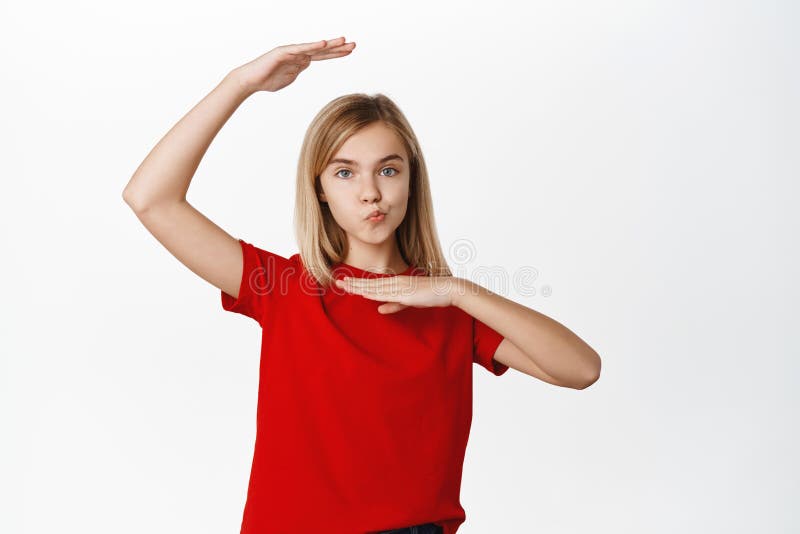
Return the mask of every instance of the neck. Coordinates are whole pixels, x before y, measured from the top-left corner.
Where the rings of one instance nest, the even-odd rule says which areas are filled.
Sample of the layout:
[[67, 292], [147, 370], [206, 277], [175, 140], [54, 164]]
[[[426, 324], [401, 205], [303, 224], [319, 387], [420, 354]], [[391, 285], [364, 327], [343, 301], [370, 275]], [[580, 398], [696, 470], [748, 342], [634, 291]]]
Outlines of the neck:
[[389, 240], [385, 243], [377, 245], [372, 245], [360, 243], [353, 243], [352, 239], [347, 252], [342, 263], [353, 266], [368, 272], [399, 273], [404, 271], [410, 267], [402, 257], [395, 241]]

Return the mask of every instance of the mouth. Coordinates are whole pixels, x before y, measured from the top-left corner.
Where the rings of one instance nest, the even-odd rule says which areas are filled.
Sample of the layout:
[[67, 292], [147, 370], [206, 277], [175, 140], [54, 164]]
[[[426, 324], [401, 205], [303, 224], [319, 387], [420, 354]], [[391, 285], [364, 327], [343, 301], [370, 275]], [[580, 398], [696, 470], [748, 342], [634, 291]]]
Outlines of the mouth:
[[375, 222], [383, 220], [385, 217], [385, 213], [384, 213], [379, 210], [375, 210], [367, 216], [366, 219], [370, 221], [375, 221]]

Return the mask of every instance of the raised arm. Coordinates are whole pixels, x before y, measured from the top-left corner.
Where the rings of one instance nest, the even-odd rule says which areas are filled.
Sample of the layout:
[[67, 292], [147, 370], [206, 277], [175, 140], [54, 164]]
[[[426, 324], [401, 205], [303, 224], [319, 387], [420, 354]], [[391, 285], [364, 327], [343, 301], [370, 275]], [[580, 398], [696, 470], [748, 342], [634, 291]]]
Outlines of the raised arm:
[[196, 274], [233, 297], [237, 297], [243, 269], [242, 250], [237, 240], [188, 203], [186, 196], [192, 178], [211, 142], [239, 105], [255, 92], [264, 91], [275, 92], [290, 84], [313, 61], [340, 57], [353, 51], [354, 43], [345, 43], [341, 37], [333, 40], [280, 46], [233, 70], [206, 96], [178, 121], [156, 145], [139, 166], [123, 191], [123, 198], [150, 233], [180, 261]]

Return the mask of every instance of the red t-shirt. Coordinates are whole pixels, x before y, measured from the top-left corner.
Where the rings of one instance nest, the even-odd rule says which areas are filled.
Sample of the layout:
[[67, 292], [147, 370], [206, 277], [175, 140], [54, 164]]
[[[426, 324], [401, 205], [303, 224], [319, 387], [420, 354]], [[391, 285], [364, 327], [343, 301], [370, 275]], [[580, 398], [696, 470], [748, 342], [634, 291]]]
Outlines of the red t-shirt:
[[[503, 336], [457, 307], [407, 308], [385, 316], [376, 310], [381, 303], [333, 286], [323, 289], [303, 267], [299, 254], [286, 258], [240, 240], [244, 264], [238, 299], [221, 291], [223, 309], [254, 318], [262, 328], [255, 448], [241, 530], [241, 534], [362, 534], [432, 522], [442, 525], [445, 534], [454, 534], [466, 516], [459, 499], [463, 462], [472, 419], [472, 362], [499, 376], [509, 368], [492, 358]], [[342, 263], [333, 267], [334, 276], [382, 277], [392, 275], [370, 272]], [[402, 275], [425, 275], [411, 265]]]

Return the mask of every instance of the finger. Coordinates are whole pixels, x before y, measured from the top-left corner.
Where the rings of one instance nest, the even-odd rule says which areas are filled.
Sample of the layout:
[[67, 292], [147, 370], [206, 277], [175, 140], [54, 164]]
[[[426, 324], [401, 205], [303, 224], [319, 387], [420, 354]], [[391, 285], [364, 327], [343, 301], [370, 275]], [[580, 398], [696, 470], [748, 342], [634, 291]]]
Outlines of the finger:
[[308, 56], [315, 57], [321, 55], [352, 51], [357, 44], [353, 42], [348, 43], [330, 44], [325, 47], [310, 49], [312, 50], [304, 50], [298, 51], [290, 50], [286, 52], [288, 53], [303, 56]]
[[348, 292], [355, 293], [360, 293], [363, 289], [364, 286], [358, 286], [348, 282], [344, 280], [336, 280], [335, 282], [337, 286], [343, 289]]
[[390, 301], [398, 301], [401, 297], [390, 291], [386, 291], [379, 289], [374, 289], [363, 287], [348, 287], [346, 290], [354, 294], [357, 294], [369, 299], [389, 302]]
[[331, 59], [345, 56], [350, 55], [349, 51], [339, 53], [331, 54], [316, 55], [311, 58], [312, 61], [323, 61]]
[[343, 281], [347, 283], [356, 285], [358, 284], [363, 285], [367, 283], [371, 283], [373, 279], [354, 277], [344, 276]]
[[368, 279], [360, 278], [353, 278], [347, 281], [354, 287], [359, 287], [374, 290], [397, 291], [404, 287], [404, 280], [398, 276], [391, 276], [389, 277], [385, 277]]
[[386, 288], [382, 285], [378, 284], [369, 284], [361, 282], [345, 282], [345, 287], [350, 291], [361, 293], [368, 292], [375, 294], [382, 292], [386, 289], [392, 289], [390, 288]]
[[324, 56], [349, 53], [354, 49], [356, 43], [348, 43], [344, 45], [332, 48], [327, 48], [316, 51], [296, 52], [285, 52], [296, 60], [301, 60], [318, 58]]
[[308, 43], [286, 45], [285, 50], [291, 53], [306, 53], [313, 52], [327, 48], [331, 48], [335, 46], [338, 46], [345, 42], [345, 38], [343, 36], [338, 38], [329, 40], [325, 40]]
[[355, 49], [355, 43], [348, 43], [334, 48], [329, 49], [325, 49], [314, 52], [307, 52], [308, 55], [312, 60], [325, 59], [329, 57], [336, 57], [350, 53]]
[[342, 280], [338, 280], [338, 279], [334, 281], [334, 282], [337, 287], [349, 292], [350, 290], [349, 286]]
[[368, 277], [364, 278], [360, 277], [348, 276], [344, 277], [346, 281], [354, 284], [371, 285], [379, 285], [389, 283], [396, 283], [403, 277], [394, 275], [390, 276], [374, 277]]

